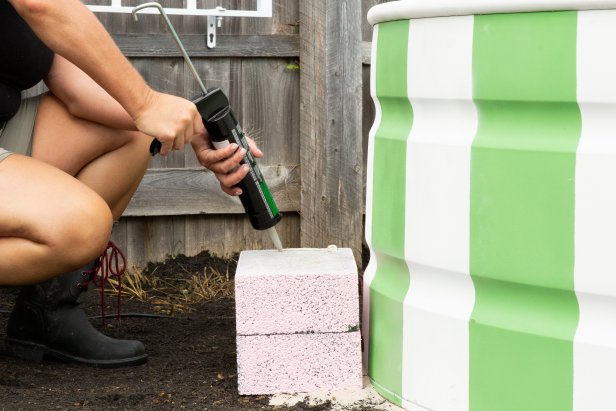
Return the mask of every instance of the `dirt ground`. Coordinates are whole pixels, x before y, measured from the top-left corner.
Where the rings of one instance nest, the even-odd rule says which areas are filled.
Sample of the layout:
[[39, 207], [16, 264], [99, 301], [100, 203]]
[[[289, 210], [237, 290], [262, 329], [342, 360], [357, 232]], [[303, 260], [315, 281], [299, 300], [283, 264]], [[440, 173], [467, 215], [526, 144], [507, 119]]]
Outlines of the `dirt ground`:
[[[328, 403], [310, 407], [305, 401], [292, 406], [269, 406], [269, 396], [238, 396], [237, 384], [234, 302], [232, 296], [232, 287], [236, 261], [216, 258], [205, 252], [192, 258], [178, 256], [160, 264], [150, 264], [141, 277], [150, 279], [147, 284], [125, 284], [125, 294], [131, 294], [132, 298], [123, 297], [121, 328], [115, 318], [107, 318], [105, 329], [107, 334], [116, 337], [138, 339], [145, 344], [149, 357], [147, 364], [123, 369], [96, 369], [50, 361], [39, 364], [27, 362], [10, 357], [4, 347], [4, 330], [17, 290], [9, 288], [0, 288], [0, 410], [213, 410], [217, 411], [244, 410], [329, 410]], [[100, 314], [100, 292], [91, 288], [82, 299], [89, 315], [94, 317]], [[108, 317], [115, 315], [117, 298], [106, 295]], [[93, 318], [91, 322], [102, 328], [101, 319]], [[355, 410], [371, 410], [362, 407]]]

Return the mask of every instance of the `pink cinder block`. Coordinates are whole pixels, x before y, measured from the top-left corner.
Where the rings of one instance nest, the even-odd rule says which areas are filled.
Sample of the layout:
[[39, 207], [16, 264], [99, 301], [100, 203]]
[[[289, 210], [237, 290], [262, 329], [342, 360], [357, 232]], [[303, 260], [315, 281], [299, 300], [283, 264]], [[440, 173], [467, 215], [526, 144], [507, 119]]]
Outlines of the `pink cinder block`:
[[279, 393], [307, 392], [317, 390], [330, 390], [362, 388], [362, 369], [359, 331], [340, 333], [265, 335], [237, 336], [238, 364], [238, 386], [240, 395], [259, 395]]
[[244, 251], [240, 254], [235, 281], [235, 288], [237, 331], [238, 335], [343, 332], [357, 329], [359, 324], [358, 274], [356, 264], [351, 250], [347, 248], [331, 249], [287, 249], [281, 252], [274, 250]]
[[275, 250], [245, 251], [241, 253], [236, 272], [235, 289], [237, 330], [238, 380], [240, 394], [266, 394], [300, 392], [362, 387], [361, 339], [359, 331], [359, 307], [357, 267], [351, 250], [332, 248], [325, 249], [287, 249], [281, 252]]

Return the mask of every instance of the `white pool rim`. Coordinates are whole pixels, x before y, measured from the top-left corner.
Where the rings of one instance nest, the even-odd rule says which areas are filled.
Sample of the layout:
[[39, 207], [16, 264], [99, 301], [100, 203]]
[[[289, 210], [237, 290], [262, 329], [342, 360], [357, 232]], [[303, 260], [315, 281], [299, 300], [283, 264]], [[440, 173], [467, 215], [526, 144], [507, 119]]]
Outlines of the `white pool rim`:
[[371, 8], [367, 16], [368, 22], [372, 25], [388, 21], [423, 18], [487, 14], [555, 11], [594, 10], [616, 9], [616, 0], [402, 0], [382, 4]]

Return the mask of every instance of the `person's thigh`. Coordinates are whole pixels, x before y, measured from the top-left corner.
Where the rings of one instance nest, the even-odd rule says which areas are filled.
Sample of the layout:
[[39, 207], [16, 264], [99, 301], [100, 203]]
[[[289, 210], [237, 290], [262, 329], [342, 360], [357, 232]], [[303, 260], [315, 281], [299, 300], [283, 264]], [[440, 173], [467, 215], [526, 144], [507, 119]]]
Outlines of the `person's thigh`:
[[93, 191], [76, 179], [56, 168], [34, 159], [13, 153], [0, 162], [0, 237], [0, 284], [20, 284], [34, 282], [59, 274], [67, 269], [74, 268], [96, 256], [107, 242], [111, 229], [111, 213], [104, 201]]
[[70, 114], [65, 105], [49, 93], [42, 98], [39, 106], [34, 129], [33, 157], [62, 170], [77, 178], [101, 195], [110, 207], [116, 219], [120, 217], [142, 178], [149, 162], [149, 146], [152, 138], [140, 132], [117, 129], [79, 118]]

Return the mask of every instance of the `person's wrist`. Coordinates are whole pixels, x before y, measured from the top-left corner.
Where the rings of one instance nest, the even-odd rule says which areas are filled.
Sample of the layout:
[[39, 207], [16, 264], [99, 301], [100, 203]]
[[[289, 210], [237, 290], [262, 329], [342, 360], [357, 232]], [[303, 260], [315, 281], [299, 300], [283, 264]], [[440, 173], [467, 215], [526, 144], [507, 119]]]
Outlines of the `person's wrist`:
[[153, 105], [156, 98], [157, 93], [146, 84], [144, 84], [144, 87], [135, 87], [131, 93], [133, 97], [131, 99], [132, 103], [130, 106], [125, 108], [135, 122], [139, 121], [138, 120], [147, 109]]

